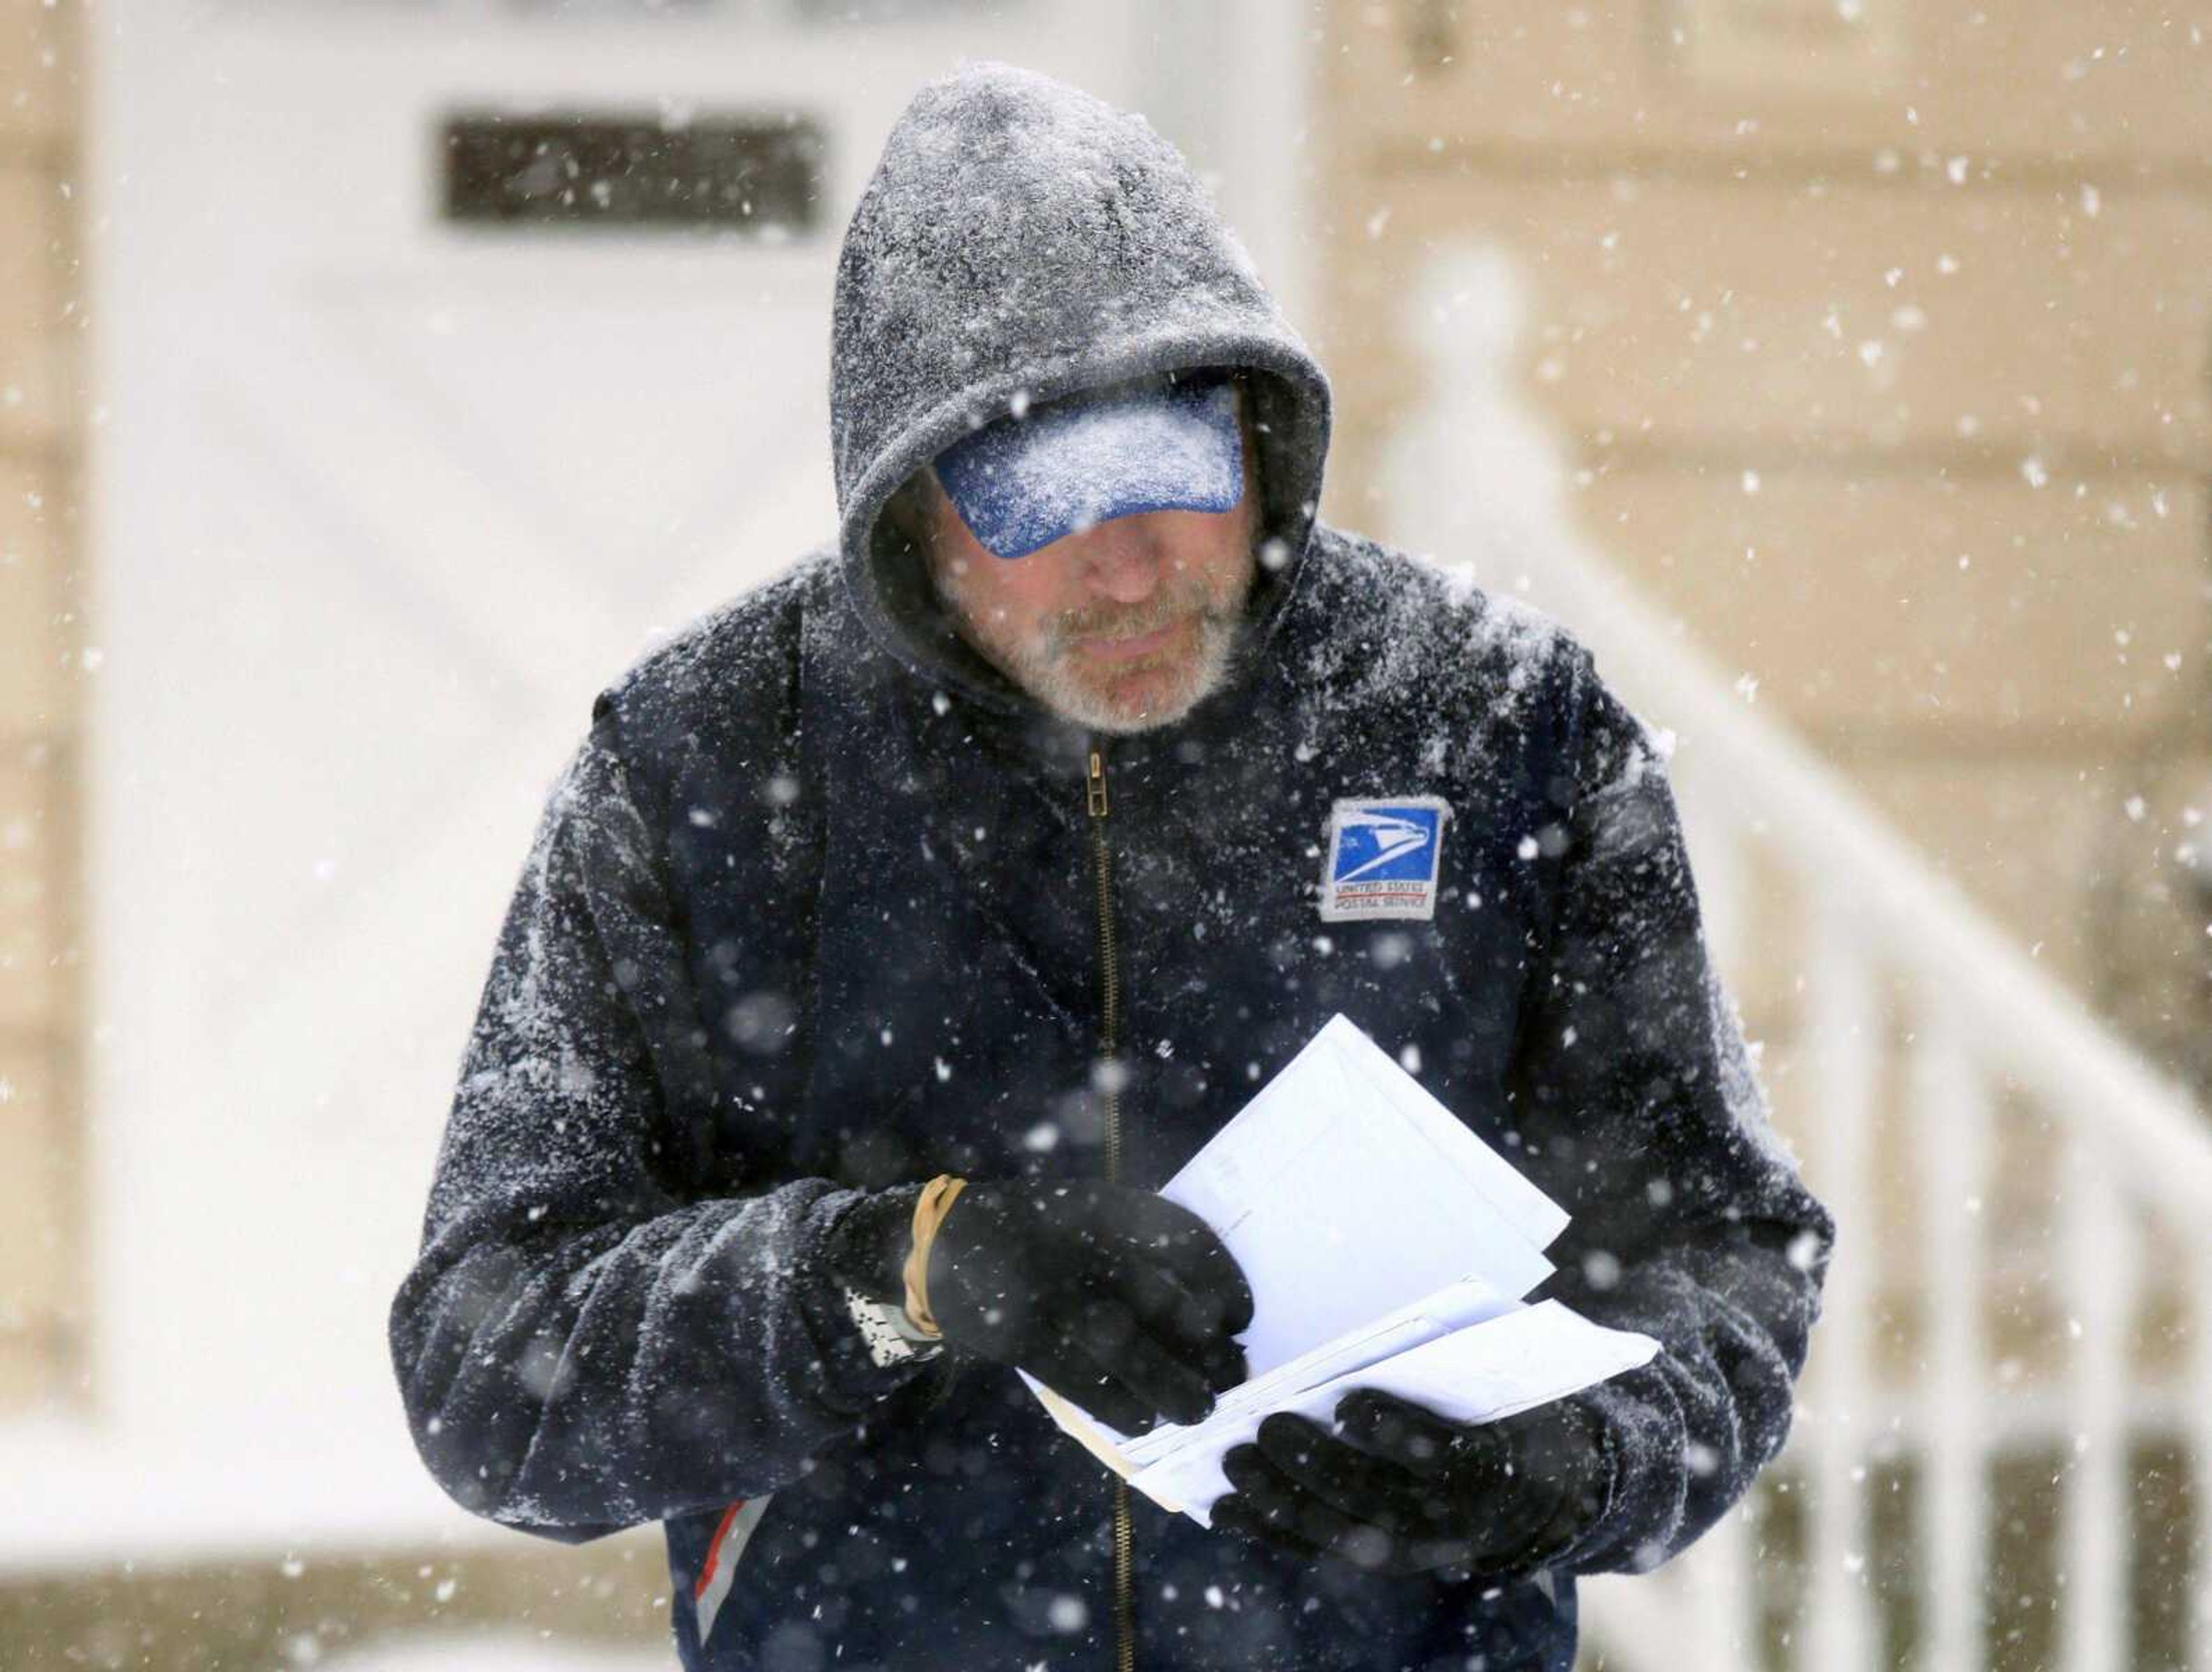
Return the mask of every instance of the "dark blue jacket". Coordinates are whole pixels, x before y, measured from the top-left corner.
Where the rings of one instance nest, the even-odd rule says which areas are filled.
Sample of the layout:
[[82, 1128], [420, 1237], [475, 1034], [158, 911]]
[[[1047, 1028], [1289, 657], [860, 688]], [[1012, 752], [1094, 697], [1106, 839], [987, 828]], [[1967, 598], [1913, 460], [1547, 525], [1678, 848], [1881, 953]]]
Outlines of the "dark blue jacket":
[[[1328, 425], [1327, 386], [1170, 150], [1146, 128], [1042, 79], [986, 65], [926, 89], [894, 135], [845, 245], [833, 387], [842, 538], [686, 630], [611, 684], [552, 795], [498, 942], [433, 1183], [422, 1253], [392, 1309], [393, 1360], [420, 1454], [458, 1502], [505, 1525], [574, 1542], [656, 1519], [668, 1534], [677, 1645], [689, 1669], [1109, 1668], [1115, 1658], [1112, 1476], [1057, 1429], [1012, 1372], [975, 1361], [874, 1365], [823, 1262], [831, 1228], [867, 1194], [930, 1177], [1102, 1174], [1103, 1084], [1121, 1085], [1122, 1181], [1157, 1188], [1336, 1012], [1350, 1017], [1574, 1215], [1543, 1293], [1664, 1344], [1659, 1359], [1595, 1390], [1622, 1443], [1605, 1516], [1548, 1574], [1504, 1588], [1302, 1565], [1133, 1499], [1138, 1668], [1570, 1667], [1577, 1572], [1649, 1570], [1710, 1527], [1784, 1443], [1833, 1231], [1772, 1133], [1735, 1017], [1711, 969], [1662, 756], [1558, 623], [1437, 569], [1314, 521]], [[877, 512], [896, 485], [976, 417], [1156, 365], [1240, 365], [1255, 380], [1267, 556], [1231, 683], [1175, 727], [1111, 740], [1072, 732], [963, 650]], [[1420, 795], [1450, 806], [1431, 920], [1320, 921], [1324, 834], [1337, 798]], [[1101, 835], [1124, 1027], [1111, 1077], [1101, 1073]], [[1102, 825], [1085, 801], [1087, 750], [1103, 751], [1110, 804]]]

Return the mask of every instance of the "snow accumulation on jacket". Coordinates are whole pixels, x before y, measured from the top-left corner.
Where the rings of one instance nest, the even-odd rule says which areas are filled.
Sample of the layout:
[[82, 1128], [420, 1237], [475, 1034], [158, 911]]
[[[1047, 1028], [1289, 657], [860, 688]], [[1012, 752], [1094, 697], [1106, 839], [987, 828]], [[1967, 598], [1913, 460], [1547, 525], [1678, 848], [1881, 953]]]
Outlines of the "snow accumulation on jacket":
[[[1146, 124], [1041, 76], [985, 64], [925, 88], [896, 127], [847, 234], [836, 287], [831, 398], [841, 538], [657, 648], [605, 690], [545, 811], [499, 938], [437, 1161], [420, 1255], [390, 1314], [394, 1365], [420, 1456], [453, 1499], [494, 1522], [568, 1542], [664, 1522], [678, 1652], [688, 1669], [1106, 1668], [1115, 1657], [1111, 1474], [1058, 1430], [1012, 1373], [954, 1354], [878, 1365], [823, 1264], [832, 1229], [860, 1201], [934, 1176], [1070, 1177], [1103, 1174], [1103, 1083], [1121, 1087], [1121, 1181], [1157, 1189], [1339, 1011], [1573, 1214], [1542, 1295], [1663, 1344], [1657, 1359], [1595, 1389], [1623, 1441], [1605, 1516], [1548, 1573], [1502, 1585], [1304, 1564], [1134, 1499], [1136, 1664], [1151, 1668], [1569, 1666], [1576, 1644], [1576, 1573], [1649, 1571], [1710, 1528], [1784, 1444], [1834, 1233], [1781, 1142], [1707, 950], [1662, 752], [1560, 624], [1468, 579], [1316, 520], [1329, 421], [1328, 385], [1175, 151]], [[1088, 737], [1038, 708], [950, 631], [918, 567], [878, 514], [898, 483], [957, 436], [1015, 406], [1158, 368], [1241, 368], [1255, 416], [1265, 538], [1243, 652], [1226, 685], [1176, 725], [1125, 737]], [[1449, 807], [1431, 918], [1323, 923], [1318, 911], [1324, 832], [1339, 797], [1436, 797]], [[1124, 1044], [1102, 1066], [1099, 898], [1085, 770], [1102, 751]]]

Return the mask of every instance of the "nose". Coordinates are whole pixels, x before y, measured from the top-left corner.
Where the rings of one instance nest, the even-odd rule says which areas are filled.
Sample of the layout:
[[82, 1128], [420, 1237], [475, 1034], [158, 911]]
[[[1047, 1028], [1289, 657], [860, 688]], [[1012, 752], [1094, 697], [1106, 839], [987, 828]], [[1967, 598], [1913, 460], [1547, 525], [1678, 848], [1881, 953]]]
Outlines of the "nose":
[[1151, 597], [1158, 586], [1162, 556], [1160, 544], [1142, 514], [1112, 520], [1087, 531], [1083, 549], [1085, 582], [1091, 592], [1122, 605], [1139, 605]]

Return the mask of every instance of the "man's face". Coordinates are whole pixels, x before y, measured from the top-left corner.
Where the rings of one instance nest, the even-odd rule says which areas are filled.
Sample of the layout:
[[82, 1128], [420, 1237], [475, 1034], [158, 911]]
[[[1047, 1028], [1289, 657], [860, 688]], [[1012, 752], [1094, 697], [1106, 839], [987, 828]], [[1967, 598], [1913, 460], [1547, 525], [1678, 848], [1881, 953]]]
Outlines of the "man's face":
[[1254, 574], [1257, 510], [1254, 450], [1245, 429], [1244, 496], [1225, 513], [1164, 510], [1122, 516], [1067, 535], [1022, 558], [1000, 559], [978, 542], [940, 487], [928, 495], [930, 566], [935, 585], [963, 636], [1021, 688], [1060, 715], [1089, 729], [1124, 734], [1174, 722], [1218, 685], [1237, 640]]

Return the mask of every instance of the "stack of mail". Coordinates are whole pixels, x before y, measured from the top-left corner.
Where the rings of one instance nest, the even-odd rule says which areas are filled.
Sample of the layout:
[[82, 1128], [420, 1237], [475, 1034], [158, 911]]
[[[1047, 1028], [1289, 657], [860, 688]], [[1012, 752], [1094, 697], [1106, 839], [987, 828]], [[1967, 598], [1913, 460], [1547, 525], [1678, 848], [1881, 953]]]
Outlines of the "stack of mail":
[[1214, 1229], [1243, 1271], [1255, 1298], [1254, 1321], [1243, 1335], [1249, 1379], [1222, 1395], [1204, 1421], [1125, 1436], [1021, 1372], [1060, 1426], [1160, 1505], [1210, 1524], [1210, 1505], [1231, 1489], [1220, 1460], [1272, 1411], [1295, 1411], [1328, 1426], [1340, 1396], [1358, 1387], [1385, 1389], [1461, 1421], [1492, 1421], [1561, 1397], [1650, 1359], [1659, 1345], [1647, 1335], [1599, 1327], [1553, 1300], [1529, 1305], [1522, 1298], [1554, 1269], [1540, 1251], [1567, 1225], [1569, 1217], [1341, 1015], [1336, 1017], [1160, 1191]]

